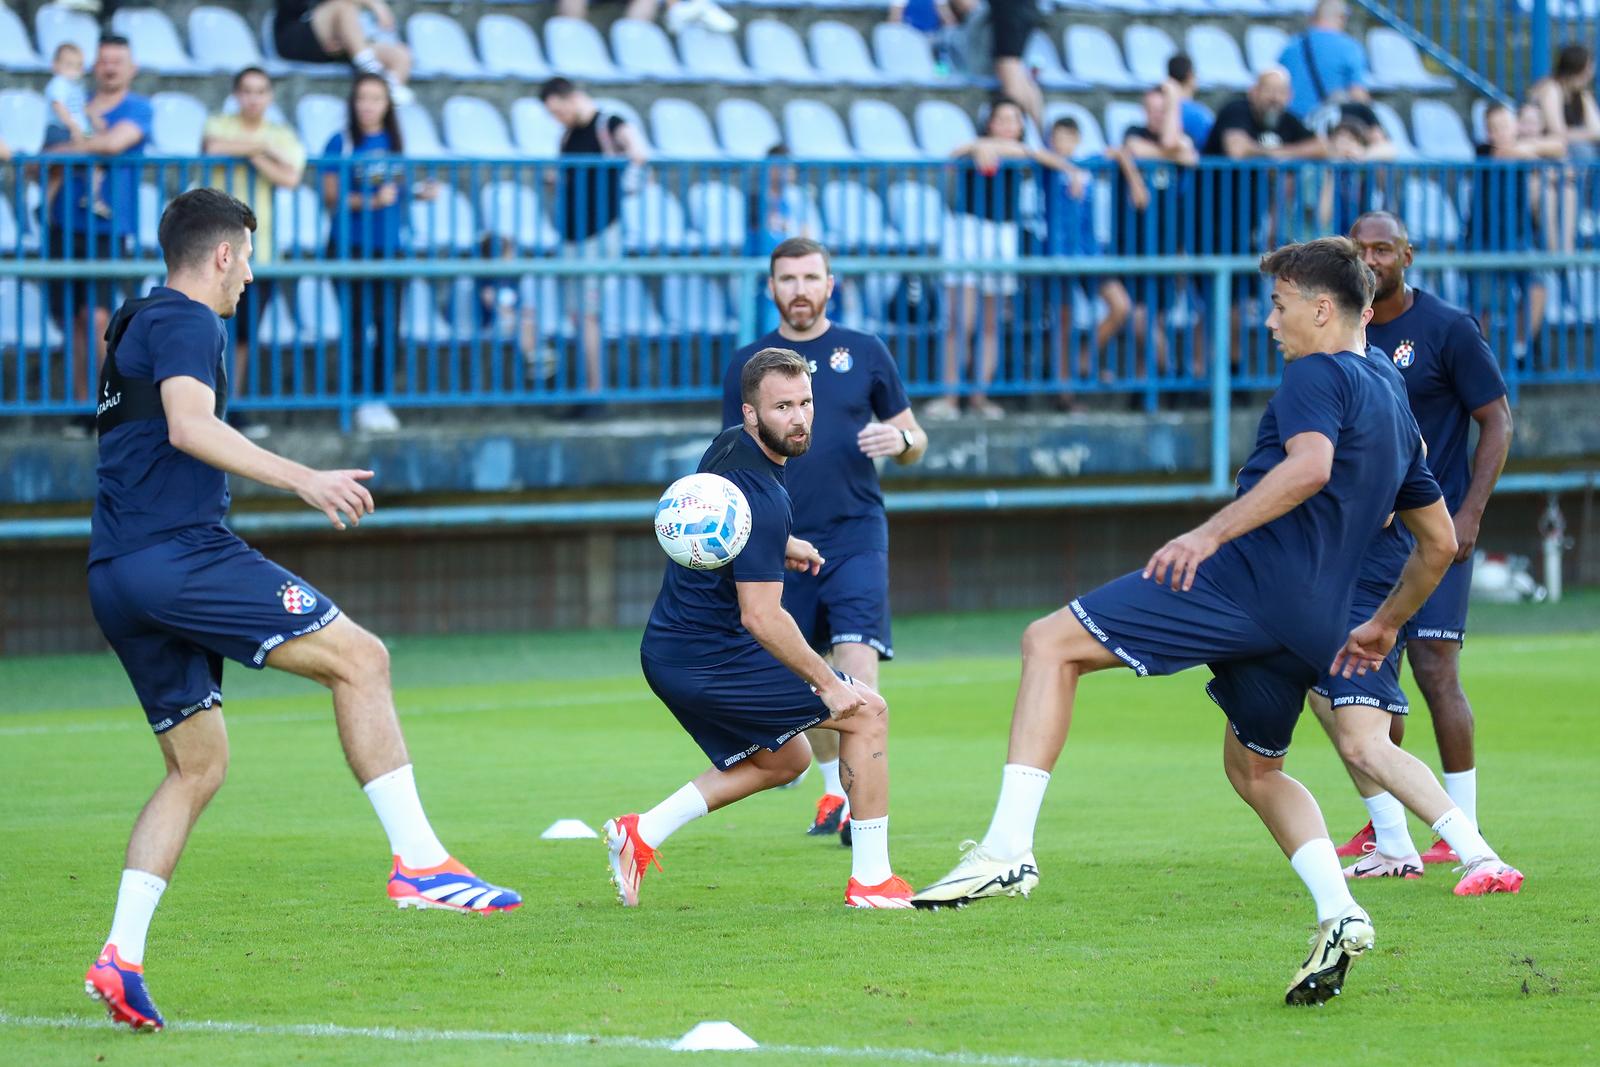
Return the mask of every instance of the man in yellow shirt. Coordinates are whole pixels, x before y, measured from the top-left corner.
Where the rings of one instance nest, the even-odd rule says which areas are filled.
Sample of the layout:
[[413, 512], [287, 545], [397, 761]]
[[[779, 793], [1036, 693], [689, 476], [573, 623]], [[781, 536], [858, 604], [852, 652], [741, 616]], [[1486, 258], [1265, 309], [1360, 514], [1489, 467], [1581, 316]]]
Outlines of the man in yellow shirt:
[[[253, 260], [256, 266], [273, 262], [276, 250], [273, 212], [275, 188], [297, 188], [305, 170], [306, 154], [294, 129], [266, 117], [275, 97], [271, 78], [260, 68], [250, 67], [238, 72], [232, 84], [237, 113], [213, 115], [206, 123], [203, 136], [204, 155], [234, 157], [234, 161], [214, 168], [211, 184], [239, 198], [251, 207], [257, 219]], [[236, 344], [233, 371], [234, 395], [247, 395], [258, 390], [245, 388], [250, 339], [275, 286], [269, 278], [254, 281], [234, 321], [236, 329]], [[258, 439], [267, 435], [267, 427], [249, 416], [230, 411], [228, 420], [249, 437]]]

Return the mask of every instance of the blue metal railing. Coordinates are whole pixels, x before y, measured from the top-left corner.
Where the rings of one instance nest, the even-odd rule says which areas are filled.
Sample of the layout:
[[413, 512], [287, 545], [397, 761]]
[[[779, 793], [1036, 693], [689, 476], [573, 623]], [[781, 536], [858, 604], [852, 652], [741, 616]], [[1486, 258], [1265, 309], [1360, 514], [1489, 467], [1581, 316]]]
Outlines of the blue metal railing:
[[[1405, 216], [1420, 254], [1413, 280], [1480, 314], [1512, 386], [1599, 379], [1593, 344], [1600, 321], [1600, 264], [1593, 199], [1600, 166], [1482, 163], [1144, 165], [1148, 202], [1138, 209], [1114, 166], [1094, 162], [1082, 197], [1053, 172], [1010, 165], [988, 175], [959, 162], [657, 163], [637, 171], [612, 162], [392, 161], [376, 178], [358, 158], [313, 160], [306, 185], [274, 192], [257, 237], [256, 276], [233, 323], [251, 327], [233, 400], [240, 408], [350, 411], [371, 398], [409, 407], [647, 401], [705, 402], [718, 394], [722, 369], [734, 348], [776, 324], [765, 290], [766, 254], [785, 235], [819, 236], [835, 251], [834, 319], [883, 334], [915, 396], [1124, 394], [1148, 410], [1164, 396], [1271, 387], [1279, 360], [1265, 332], [1257, 253], [1282, 242], [1345, 230], [1359, 211], [1383, 206]], [[163, 203], [200, 181], [247, 193], [246, 172], [232, 159], [115, 160], [97, 185], [85, 160], [55, 157], [66, 169], [61, 194], [86, 209], [51, 217], [27, 159], [0, 204], [0, 415], [84, 412], [95, 371], [94, 317], [162, 276], [155, 231]], [[396, 186], [391, 217], [345, 211], [350, 191]]]

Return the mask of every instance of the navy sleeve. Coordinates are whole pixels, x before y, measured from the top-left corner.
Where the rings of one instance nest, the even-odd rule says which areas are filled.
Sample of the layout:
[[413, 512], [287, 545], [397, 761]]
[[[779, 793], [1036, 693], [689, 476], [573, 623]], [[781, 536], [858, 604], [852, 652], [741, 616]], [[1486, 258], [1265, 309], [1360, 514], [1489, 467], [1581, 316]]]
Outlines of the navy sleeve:
[[725, 429], [743, 423], [742, 402], [740, 383], [742, 369], [747, 360], [736, 353], [725, 371], [722, 393], [722, 416], [721, 427]]
[[1318, 432], [1334, 444], [1338, 444], [1348, 401], [1347, 382], [1331, 356], [1311, 355], [1286, 364], [1281, 384], [1272, 401], [1281, 443], [1286, 446], [1290, 439], [1303, 432]]
[[1407, 473], [1395, 500], [1395, 511], [1404, 511], [1427, 507], [1443, 497], [1442, 490], [1426, 464], [1421, 439], [1419, 434]]
[[784, 563], [790, 528], [788, 510], [781, 495], [765, 489], [754, 489], [742, 479], [738, 479], [739, 487], [744, 491], [752, 511], [752, 527], [746, 545], [732, 563], [733, 576], [736, 582], [783, 582], [785, 575]]
[[1457, 396], [1469, 412], [1507, 395], [1507, 389], [1494, 355], [1481, 331], [1475, 318], [1469, 315], [1461, 315], [1449, 330], [1443, 350], [1449, 361], [1447, 370]]
[[887, 420], [907, 410], [910, 404], [893, 357], [879, 338], [874, 338], [871, 350], [874, 363], [870, 400], [873, 413], [880, 420]]
[[218, 365], [223, 335], [210, 315], [188, 313], [161, 315], [150, 324], [146, 337], [152, 368], [151, 380], [156, 383], [175, 377], [193, 377], [213, 389], [217, 389], [216, 370]]

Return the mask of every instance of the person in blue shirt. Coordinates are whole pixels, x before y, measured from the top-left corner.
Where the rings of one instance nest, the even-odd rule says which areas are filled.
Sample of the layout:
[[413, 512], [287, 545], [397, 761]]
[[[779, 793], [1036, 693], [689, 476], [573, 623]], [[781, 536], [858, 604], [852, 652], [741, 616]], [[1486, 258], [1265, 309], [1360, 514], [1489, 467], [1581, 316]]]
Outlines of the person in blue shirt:
[[1346, 31], [1349, 9], [1346, 0], [1319, 0], [1305, 31], [1287, 42], [1277, 62], [1288, 72], [1292, 89], [1288, 110], [1298, 118], [1306, 121], [1321, 104], [1348, 100], [1369, 101], [1367, 60], [1363, 46]]
[[[409, 199], [430, 200], [439, 193], [432, 181], [409, 186], [403, 161], [404, 145], [388, 82], [379, 74], [361, 73], [353, 81], [349, 97], [347, 126], [330, 137], [322, 155], [350, 162], [322, 167], [322, 193], [332, 222], [327, 250], [330, 259], [393, 259], [405, 253]], [[387, 402], [396, 333], [404, 312], [400, 284], [392, 277], [341, 283], [340, 290], [353, 358], [352, 387], [364, 396], [355, 413], [356, 428], [369, 432], [394, 432], [400, 424]], [[374, 342], [369, 348], [364, 340], [369, 326], [373, 329]]]
[[[880, 660], [893, 658], [889, 598], [888, 531], [876, 462], [885, 457], [905, 466], [922, 458], [929, 441], [913, 413], [894, 359], [878, 337], [836, 325], [825, 314], [835, 286], [826, 247], [808, 238], [790, 238], [770, 252], [768, 291], [781, 319], [777, 329], [736, 352], [723, 375], [722, 425], [733, 426], [743, 422], [743, 369], [756, 353], [775, 346], [794, 350], [809, 362], [817, 404], [812, 448], [786, 466], [786, 486], [793, 502], [795, 535], [814, 544], [830, 563], [818, 573], [794, 572], [786, 577], [782, 602], [814, 649], [831, 657], [834, 666], [877, 690]], [[810, 739], [825, 784], [809, 834], [848, 833], [849, 798], [840, 781], [840, 743], [832, 733], [818, 733]]]
[[365, 470], [314, 470], [258, 447], [225, 422], [228, 340], [222, 319], [233, 316], [248, 282], [255, 218], [248, 206], [218, 190], [200, 187], [177, 196], [166, 208], [157, 231], [168, 273], [166, 284], [122, 305], [112, 319], [96, 408], [100, 452], [86, 576], [94, 618], [128, 674], [168, 769], [132, 830], [110, 935], [85, 977], [87, 989], [117, 1021], [137, 1029], [159, 1029], [165, 1024], [144, 983], [143, 960], [148, 926], [194, 823], [223, 782], [230, 750], [221, 710], [223, 659], [255, 669], [271, 666], [328, 686], [346, 759], [375, 809], [394, 854], [387, 896], [399, 906], [481, 912], [508, 910], [521, 904], [518, 894], [480, 880], [444, 850], [423, 812], [391, 695], [387, 652], [379, 639], [353, 622], [320, 590], [243, 543], [225, 524], [229, 502], [228, 473], [296, 494], [340, 531], [374, 510]]
[[1176, 102], [1182, 132], [1197, 149], [1207, 141], [1215, 114], [1205, 105], [1195, 99], [1198, 83], [1192, 58], [1180, 52], [1169, 58], [1167, 66], [1167, 81], [1157, 88], [1170, 108]]
[[[1409, 713], [1409, 703], [1400, 683], [1400, 662], [1406, 641], [1403, 632], [1379, 668], [1362, 675], [1329, 674], [1314, 686], [1308, 702], [1336, 746], [1371, 815], [1372, 842], [1364, 842], [1357, 861], [1344, 869], [1348, 878], [1395, 877], [1414, 880], [1424, 875], [1424, 864], [1406, 828], [1405, 810], [1409, 808], [1439, 833], [1467, 863], [1455, 892], [1462, 896], [1519, 891], [1524, 876], [1502, 862], [1426, 765], [1397, 746], [1390, 725]], [[1362, 559], [1348, 622], [1354, 628], [1372, 616], [1400, 579], [1415, 540], [1403, 524], [1391, 521], [1373, 540]], [[1384, 351], [1369, 345], [1364, 355], [1384, 376], [1393, 394], [1410, 409], [1404, 378]]]
[[[1238, 475], [1238, 497], [1209, 520], [1158, 549], [1144, 567], [1087, 594], [1029, 626], [1023, 637], [1023, 662], [1000, 798], [988, 832], [945, 878], [918, 892], [914, 904], [935, 906], [1032, 891], [1040, 876], [1033, 850], [1034, 828], [1050, 774], [1065, 741], [1080, 676], [1123, 665], [1142, 676], [1174, 673], [1204, 663], [1214, 675], [1206, 691], [1225, 713], [1224, 766], [1234, 788], [1260, 817], [1314, 898], [1320, 930], [1316, 946], [1294, 975], [1284, 997], [1289, 1004], [1322, 1003], [1338, 992], [1351, 961], [1374, 943], [1371, 920], [1353, 900], [1314, 798], [1282, 769], [1306, 690], [1324, 673], [1354, 673], [1381, 665], [1405, 621], [1432, 590], [1455, 552], [1455, 537], [1438, 486], [1428, 471], [1413, 418], [1381, 373], [1360, 353], [1375, 280], [1350, 239], [1335, 237], [1284, 246], [1261, 259], [1262, 273], [1275, 280], [1267, 326], [1284, 354], [1283, 378], [1260, 421], [1254, 450]], [[1367, 622], [1345, 632], [1361, 556], [1393, 512], [1419, 540], [1406, 564], [1402, 581]]]
[[694, 570], [669, 561], [641, 643], [641, 665], [647, 683], [712, 762], [711, 767], [647, 812], [622, 815], [605, 824], [613, 878], [624, 906], [637, 906], [642, 879], [665, 839], [688, 822], [755, 793], [794, 781], [809, 768], [812, 753], [804, 731], [820, 727], [840, 734], [842, 781], [857, 814], [845, 903], [856, 908], [910, 908], [911, 887], [892, 873], [888, 857], [887, 705], [872, 688], [829, 665], [813, 648], [782, 601], [787, 570], [815, 575], [828, 564], [813, 545], [791, 534], [794, 520], [785, 481], [787, 463], [806, 454], [812, 443], [813, 403], [810, 361], [793, 349], [772, 346], [751, 355], [740, 370], [740, 421], [721, 432], [701, 459], [698, 470], [722, 476], [742, 492], [750, 507], [750, 530], [744, 549], [722, 570]]
[[[1403, 220], [1386, 211], [1362, 215], [1350, 233], [1378, 280], [1369, 340], [1388, 354], [1402, 374], [1409, 402], [1428, 450], [1428, 463], [1439, 481], [1460, 548], [1437, 589], [1406, 626], [1406, 655], [1433, 722], [1448, 794], [1470, 822], [1477, 826], [1474, 713], [1461, 685], [1459, 659], [1465, 634], [1474, 550], [1486, 506], [1506, 460], [1514, 431], [1506, 387], [1493, 353], [1472, 315], [1406, 283], [1406, 273], [1416, 255]], [[1341, 848], [1345, 855], [1359, 855], [1366, 845], [1376, 843], [1374, 824], [1367, 825]], [[1459, 853], [1444, 838], [1422, 855], [1423, 862], [1456, 862]], [[1396, 743], [1403, 737], [1403, 718], [1393, 722]], [[1469, 450], [1470, 431], [1476, 423], [1479, 441]], [[1393, 803], [1392, 798], [1378, 798], [1380, 806]]]
[[[103, 261], [130, 258], [139, 228], [137, 164], [98, 167], [84, 162], [60, 166], [62, 174], [47, 208], [50, 259]], [[110, 35], [100, 38], [93, 73], [95, 92], [85, 109], [97, 128], [46, 147], [46, 153], [123, 159], [143, 156], [154, 125], [150, 99], [130, 89], [137, 70], [127, 38]], [[68, 355], [73, 399], [88, 408], [91, 370], [86, 354], [94, 350], [96, 367], [105, 355], [103, 336], [113, 307], [124, 295], [118, 282], [81, 277], [56, 278], [48, 283], [50, 310], [68, 336]], [[88, 415], [67, 426], [72, 436], [86, 436], [93, 424]]]

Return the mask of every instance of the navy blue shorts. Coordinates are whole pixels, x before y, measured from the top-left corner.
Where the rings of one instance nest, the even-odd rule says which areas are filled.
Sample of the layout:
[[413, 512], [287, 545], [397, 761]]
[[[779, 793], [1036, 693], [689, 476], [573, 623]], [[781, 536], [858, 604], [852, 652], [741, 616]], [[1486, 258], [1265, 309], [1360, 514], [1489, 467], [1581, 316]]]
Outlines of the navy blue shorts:
[[1409, 714], [1409, 701], [1400, 684], [1400, 664], [1404, 647], [1403, 639], [1398, 641], [1379, 669], [1347, 678], [1337, 675], [1324, 676], [1312, 689], [1328, 700], [1334, 709], [1349, 706], [1364, 706], [1377, 708], [1396, 715]]
[[806, 683], [757, 644], [725, 662], [707, 666], [686, 666], [662, 663], [641, 650], [641, 664], [646, 682], [716, 767], [726, 770], [763, 748], [773, 752], [800, 733], [831, 717], [822, 699]]
[[1234, 733], [1248, 748], [1270, 757], [1286, 752], [1308, 688], [1316, 681], [1317, 672], [1287, 650], [1209, 578], [1203, 565], [1190, 591], [1178, 592], [1132, 572], [1072, 601], [1068, 606], [1081, 624], [1140, 676], [1172, 674], [1205, 663], [1216, 675], [1206, 690], [1227, 714]]
[[339, 615], [339, 608], [314, 588], [220, 527], [181, 531], [170, 540], [92, 565], [87, 573], [91, 604], [96, 621], [124, 666], [153, 730], [159, 734], [221, 701], [222, 660], [227, 657], [254, 669], [262, 668], [270, 651], [286, 641], [321, 629]]
[[1463, 643], [1465, 634], [1473, 566], [1473, 559], [1469, 558], [1451, 565], [1435, 590], [1403, 629], [1406, 640], [1443, 640]]
[[828, 558], [818, 575], [786, 573], [782, 602], [814, 649], [826, 654], [834, 645], [851, 643], [868, 645], [877, 651], [881, 660], [893, 659], [888, 584], [888, 561], [886, 552], [864, 552]]

